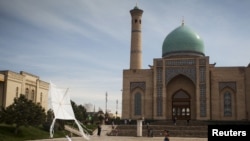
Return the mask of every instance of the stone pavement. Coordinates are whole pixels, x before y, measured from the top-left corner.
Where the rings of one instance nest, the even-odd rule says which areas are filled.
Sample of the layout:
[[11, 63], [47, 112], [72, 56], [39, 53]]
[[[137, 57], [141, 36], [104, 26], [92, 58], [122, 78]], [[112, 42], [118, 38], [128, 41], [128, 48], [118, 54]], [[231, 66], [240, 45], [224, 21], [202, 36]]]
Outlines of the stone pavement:
[[[106, 126], [102, 126], [102, 130], [101, 135], [100, 137], [96, 135], [97, 130], [96, 132], [95, 130], [92, 136], [91, 135], [89, 141], [158, 141], [163, 141], [164, 137], [142, 137], [124, 136], [107, 136], [106, 133], [108, 133], [112, 128], [111, 126], [107, 125]], [[206, 141], [209, 139], [205, 138], [199, 138], [181, 137], [170, 137], [170, 141]], [[54, 138], [50, 139], [34, 140], [37, 141], [69, 141], [66, 137], [64, 138]], [[73, 137], [72, 136], [71, 141], [88, 141], [82, 137]]]
[[[104, 136], [104, 135], [99, 137], [97, 136], [91, 136], [89, 141], [163, 141], [163, 137], [135, 137], [119, 136]], [[192, 138], [176, 137], [170, 137], [170, 141], [207, 141], [207, 138]], [[55, 138], [51, 139], [37, 140], [35, 141], [68, 141], [66, 137], [64, 138]], [[81, 137], [74, 137], [70, 139], [73, 141], [88, 141]]]

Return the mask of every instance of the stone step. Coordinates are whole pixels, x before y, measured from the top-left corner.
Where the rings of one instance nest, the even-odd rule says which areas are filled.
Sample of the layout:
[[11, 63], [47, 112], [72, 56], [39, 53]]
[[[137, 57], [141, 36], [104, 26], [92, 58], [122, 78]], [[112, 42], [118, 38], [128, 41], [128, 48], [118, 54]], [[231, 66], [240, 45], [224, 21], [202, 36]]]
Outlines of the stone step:
[[[170, 136], [175, 137], [202, 137], [206, 138], [207, 136], [207, 131], [199, 131], [201, 130], [196, 131], [180, 130], [170, 130]], [[113, 135], [124, 136], [137, 136], [136, 131], [137, 130], [117, 130], [119, 131], [115, 134]], [[163, 137], [163, 131], [161, 130], [153, 130], [153, 136], [156, 137]], [[148, 131], [144, 130], [143, 131], [142, 135], [144, 136], [148, 136]]]
[[[207, 122], [205, 121], [190, 120], [189, 121], [185, 120], [184, 120], [177, 120], [176, 123], [177, 127], [179, 124], [180, 126], [187, 125], [191, 125], [195, 126], [196, 125], [200, 126], [203, 125], [207, 125]], [[173, 121], [171, 120], [164, 120], [162, 121], [158, 121], [148, 122], [152, 125], [175, 125]], [[145, 124], [147, 123], [146, 121]]]
[[[188, 125], [186, 121], [177, 121], [177, 123], [175, 126], [171, 120], [166, 120], [168, 121], [159, 121], [151, 122], [149, 125], [145, 124], [143, 125], [142, 130], [143, 128], [142, 135], [144, 136], [148, 136], [149, 129], [150, 127], [153, 131], [153, 136], [158, 137], [163, 137], [163, 131], [164, 129], [169, 130], [171, 136], [174, 137], [199, 137], [206, 138], [207, 136], [207, 125], [205, 122], [199, 121], [189, 121], [189, 123]], [[114, 131], [117, 133], [114, 135], [123, 136], [137, 136], [137, 125], [133, 124], [135, 125], [118, 125], [116, 129]]]
[[[148, 130], [146, 129], [151, 128], [155, 130], [162, 130], [166, 129], [170, 130], [174, 129], [183, 130], [207, 130], [207, 126], [176, 126], [170, 125], [172, 126], [166, 125], [149, 125], [151, 126], [146, 127], [148, 126], [143, 126], [142, 129], [144, 130]], [[115, 129], [122, 130], [128, 129], [133, 130], [131, 129], [136, 130], [137, 128], [137, 126], [135, 125], [128, 125], [130, 126], [124, 125], [120, 125]]]
[[[191, 129], [192, 130], [186, 129], [173, 129], [165, 128], [170, 131], [172, 135], [177, 136], [179, 134], [187, 134], [192, 135], [194, 133], [198, 135], [199, 136], [201, 136], [197, 134], [199, 134], [206, 135], [207, 133], [207, 129], [200, 130], [200, 129], [193, 130]], [[135, 133], [136, 136], [136, 131], [137, 131], [136, 129], [132, 130], [134, 129], [117, 129], [117, 130], [120, 136], [122, 133], [123, 135], [128, 133], [128, 131], [130, 136], [132, 134], [130, 133]], [[163, 129], [153, 129], [154, 134], [157, 136], [161, 135], [163, 133]], [[143, 134], [147, 135], [148, 132], [149, 131], [144, 129], [143, 132]]]

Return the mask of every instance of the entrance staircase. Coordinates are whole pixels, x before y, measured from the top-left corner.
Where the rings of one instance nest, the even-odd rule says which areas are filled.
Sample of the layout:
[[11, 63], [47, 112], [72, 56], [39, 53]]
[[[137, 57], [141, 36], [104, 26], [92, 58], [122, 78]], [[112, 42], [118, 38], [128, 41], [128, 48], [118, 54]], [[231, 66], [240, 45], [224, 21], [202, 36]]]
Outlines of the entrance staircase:
[[[164, 121], [159, 121], [151, 122], [150, 125], [147, 126], [145, 123], [142, 128], [143, 128], [142, 135], [146, 137], [148, 134], [149, 129], [152, 129], [154, 138], [155, 137], [162, 137], [163, 135], [163, 130], [169, 130], [169, 133], [171, 137], [196, 137], [207, 138], [207, 124], [206, 122], [193, 120], [189, 121], [189, 123], [186, 123], [188, 122], [184, 120], [180, 120], [176, 122], [176, 125], [174, 124], [172, 120], [168, 120]], [[137, 136], [137, 125], [135, 124], [131, 125], [118, 125], [114, 131], [118, 133], [115, 135], [122, 136]], [[110, 135], [114, 135], [112, 133], [112, 131]]]

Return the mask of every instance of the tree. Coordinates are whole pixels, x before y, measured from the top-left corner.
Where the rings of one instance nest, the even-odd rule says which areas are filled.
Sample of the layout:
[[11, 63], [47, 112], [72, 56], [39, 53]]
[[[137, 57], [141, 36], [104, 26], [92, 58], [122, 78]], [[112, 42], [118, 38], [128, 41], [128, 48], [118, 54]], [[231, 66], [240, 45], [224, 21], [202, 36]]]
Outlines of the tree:
[[100, 109], [99, 110], [97, 114], [99, 121], [99, 122], [103, 123], [103, 122], [105, 118], [104, 112]]
[[20, 97], [14, 99], [14, 103], [4, 109], [3, 109], [0, 111], [1, 119], [0, 121], [4, 122], [7, 124], [14, 124], [15, 126], [15, 134], [17, 134], [20, 127], [23, 126], [37, 126], [42, 124], [45, 120], [46, 114], [45, 115], [45, 110], [39, 103], [37, 104], [33, 102], [30, 100], [26, 99], [24, 95], [20, 95]]
[[82, 122], [84, 122], [84, 119], [85, 121], [87, 117], [86, 108], [85, 107], [81, 105], [77, 105], [74, 101], [71, 100], [72, 109], [73, 109], [76, 119]]
[[50, 109], [47, 111], [46, 120], [46, 121], [51, 123], [52, 122], [54, 117], [54, 113], [52, 109]]

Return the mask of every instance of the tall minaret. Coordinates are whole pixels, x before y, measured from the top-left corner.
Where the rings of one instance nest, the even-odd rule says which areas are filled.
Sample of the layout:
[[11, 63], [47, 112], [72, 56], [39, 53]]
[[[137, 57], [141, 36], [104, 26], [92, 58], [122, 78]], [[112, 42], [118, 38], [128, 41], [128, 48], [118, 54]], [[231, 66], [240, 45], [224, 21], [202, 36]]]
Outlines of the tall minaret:
[[130, 61], [130, 69], [141, 69], [142, 67], [142, 51], [141, 34], [141, 19], [143, 11], [144, 10], [139, 9], [136, 4], [136, 7], [135, 5], [134, 9], [130, 10], [130, 12], [132, 19], [132, 23], [131, 40], [131, 44]]

